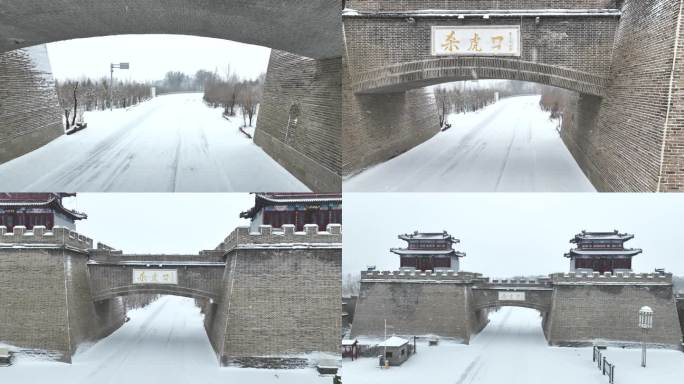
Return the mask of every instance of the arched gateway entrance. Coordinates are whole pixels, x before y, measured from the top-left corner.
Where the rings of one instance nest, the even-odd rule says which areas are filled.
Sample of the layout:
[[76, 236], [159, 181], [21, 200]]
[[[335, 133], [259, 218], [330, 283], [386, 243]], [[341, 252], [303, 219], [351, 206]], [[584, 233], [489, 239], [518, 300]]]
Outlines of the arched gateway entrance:
[[204, 315], [204, 327], [220, 364], [251, 357], [294, 355], [316, 352], [337, 353], [341, 326], [339, 308], [341, 264], [341, 226], [329, 224], [327, 230], [319, 232], [317, 224], [305, 225], [304, 232], [294, 232], [294, 225], [283, 225], [283, 231], [274, 230], [269, 226], [260, 226], [260, 233], [250, 233], [249, 227], [239, 227], [213, 250], [203, 251], [195, 255], [145, 255], [125, 254], [102, 244], [94, 248], [93, 240], [64, 228], [49, 230], [35, 226], [31, 232], [18, 225], [9, 233], [0, 225], [0, 287], [3, 303], [12, 310], [0, 312], [0, 340], [18, 348], [41, 351], [67, 363], [82, 342], [104, 338], [125, 322], [125, 313], [120, 297], [132, 294], [167, 294], [199, 299]]
[[[681, 191], [682, 155], [677, 149], [684, 139], [680, 132], [682, 107], [676, 80], [684, 71], [676, 31], [682, 16], [681, 0], [578, 0], [565, 2], [508, 0], [492, 2], [460, 0], [410, 2], [349, 0], [343, 18], [345, 38], [344, 95], [344, 129], [343, 174], [348, 175], [393, 157], [427, 140], [440, 131], [433, 97], [419, 87], [464, 79], [502, 79], [531, 81], [579, 92], [573, 117], [564, 121], [561, 137], [595, 188], [602, 191]], [[649, 137], [647, 143], [634, 137]]]

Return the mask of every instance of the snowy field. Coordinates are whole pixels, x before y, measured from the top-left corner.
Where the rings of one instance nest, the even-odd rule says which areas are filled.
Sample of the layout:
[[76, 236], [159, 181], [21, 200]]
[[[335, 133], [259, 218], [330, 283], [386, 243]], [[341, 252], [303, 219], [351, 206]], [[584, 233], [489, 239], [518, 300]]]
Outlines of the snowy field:
[[555, 128], [556, 123], [549, 120], [548, 113], [541, 110], [538, 105], [540, 95], [504, 99], [479, 111], [466, 114], [452, 114], [447, 118], [452, 128], [401, 155], [345, 180], [343, 185], [344, 191], [422, 191], [521, 192], [545, 191], [552, 192], [572, 192], [595, 191], [560, 138]]
[[[417, 343], [417, 353], [401, 366], [384, 369], [378, 368], [377, 358], [362, 358], [353, 362], [345, 357], [343, 361], [342, 375], [344, 383], [363, 384], [411, 384], [422, 383], [439, 384], [443, 383], [454, 384], [478, 383], [485, 384], [506, 383], [545, 384], [608, 384], [607, 376], [603, 376], [592, 361], [592, 348], [564, 348], [548, 346], [542, 333], [541, 319], [537, 311], [525, 308], [505, 307], [490, 315], [490, 322], [484, 330], [472, 340], [470, 346], [441, 341], [438, 347], [430, 347], [425, 343]], [[618, 349], [610, 348], [603, 352], [609, 362], [616, 364], [615, 384], [674, 383], [681, 383], [684, 376], [684, 353], [671, 350], [648, 350], [648, 368], [640, 368], [641, 351], [637, 349]]]
[[332, 376], [319, 376], [314, 368], [286, 370], [258, 369], [220, 367], [203, 327], [203, 317], [191, 298], [166, 296], [147, 307], [129, 312], [131, 320], [111, 335], [93, 345], [79, 348], [71, 364], [25, 358], [18, 358], [13, 366], [0, 369], [0, 383], [101, 384], [115, 383], [178, 384], [252, 383], [257, 384], [332, 384]]
[[127, 192], [148, 191], [248, 192], [255, 191], [307, 191], [306, 187], [237, 129], [242, 123], [242, 117], [235, 117], [229, 122], [221, 116], [222, 110], [209, 108], [202, 101], [202, 93], [164, 95], [126, 110], [88, 112], [85, 116], [88, 128], [73, 135], [63, 136], [32, 152], [0, 166], [0, 189], [7, 191], [30, 191], [61, 190], [85, 192], [123, 191]]

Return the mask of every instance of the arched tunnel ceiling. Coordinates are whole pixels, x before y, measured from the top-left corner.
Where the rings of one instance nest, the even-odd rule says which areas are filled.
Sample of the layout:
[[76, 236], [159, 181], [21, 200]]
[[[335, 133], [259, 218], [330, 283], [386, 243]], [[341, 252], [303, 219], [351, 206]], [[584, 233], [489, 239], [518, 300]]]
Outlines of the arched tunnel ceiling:
[[340, 0], [49, 0], [0, 0], [0, 53], [16, 49], [50, 42], [89, 37], [125, 34], [179, 34], [218, 38], [259, 45], [313, 58], [328, 58], [341, 56], [342, 49], [341, 4]]

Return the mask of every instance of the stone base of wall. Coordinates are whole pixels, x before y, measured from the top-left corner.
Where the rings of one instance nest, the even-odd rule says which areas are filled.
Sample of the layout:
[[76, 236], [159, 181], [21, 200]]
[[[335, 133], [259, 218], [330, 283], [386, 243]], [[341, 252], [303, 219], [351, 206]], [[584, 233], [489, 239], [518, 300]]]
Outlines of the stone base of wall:
[[340, 163], [341, 119], [341, 58], [318, 60], [307, 58], [276, 50], [272, 50], [256, 128], [254, 142], [310, 188], [317, 192], [341, 192]]

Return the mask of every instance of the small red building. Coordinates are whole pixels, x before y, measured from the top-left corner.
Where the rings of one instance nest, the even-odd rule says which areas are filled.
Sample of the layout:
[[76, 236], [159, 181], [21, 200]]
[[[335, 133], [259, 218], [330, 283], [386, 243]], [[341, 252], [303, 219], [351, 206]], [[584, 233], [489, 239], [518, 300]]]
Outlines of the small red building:
[[620, 233], [616, 230], [612, 232], [591, 232], [583, 231], [575, 236], [570, 242], [576, 244], [576, 248], [571, 249], [564, 256], [570, 259], [570, 271], [578, 273], [584, 272], [589, 273], [598, 272], [602, 274], [606, 272], [614, 273], [619, 272], [623, 272], [628, 273], [632, 271], [632, 257], [642, 253], [642, 249], [625, 248], [623, 243], [634, 238], [633, 234]]
[[342, 195], [338, 193], [256, 193], [255, 198], [255, 205], [250, 210], [240, 213], [240, 217], [251, 219], [251, 231], [257, 231], [260, 225], [270, 225], [275, 228], [279, 228], [284, 224], [294, 224], [297, 231], [303, 231], [305, 224], [318, 224], [319, 230], [324, 231], [328, 224], [342, 224]]
[[459, 259], [467, 254], [453, 250], [453, 245], [461, 241], [454, 238], [445, 231], [438, 233], [424, 233], [416, 231], [414, 233], [399, 235], [398, 238], [407, 242], [408, 244], [407, 248], [392, 248], [390, 251], [400, 256], [400, 265], [401, 269], [413, 269], [423, 271], [430, 270], [434, 271], [445, 270], [459, 271]]
[[75, 196], [75, 193], [0, 193], [0, 226], [5, 226], [10, 233], [15, 226], [24, 226], [28, 229], [32, 229], [35, 226], [44, 226], [48, 229], [58, 226], [75, 229], [75, 221], [87, 218], [86, 214], [68, 209], [62, 205], [62, 198]]

